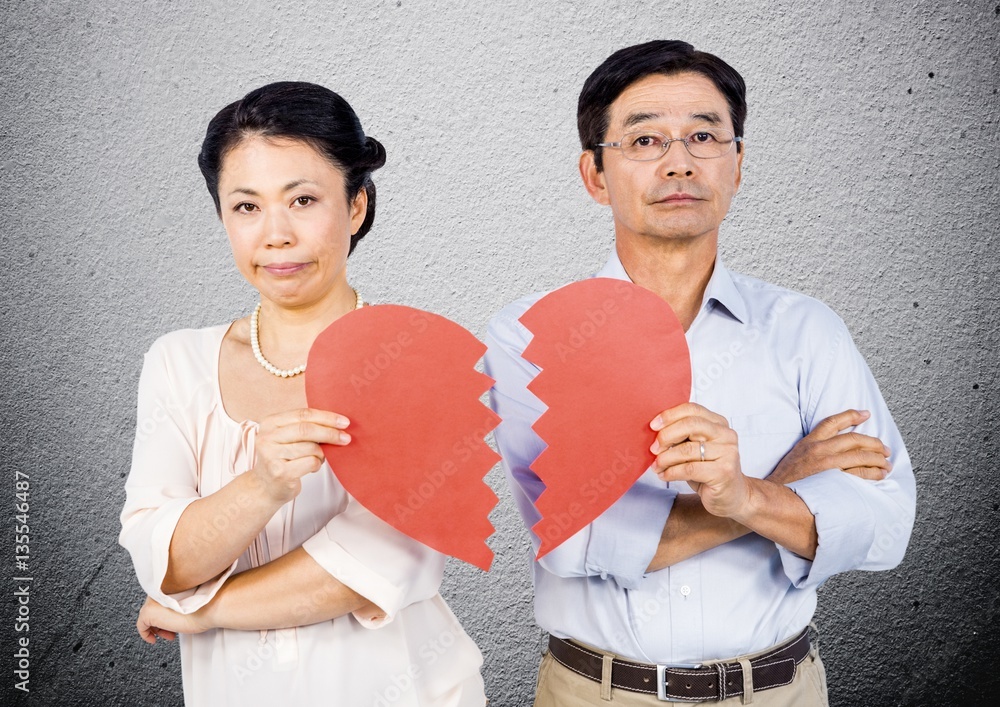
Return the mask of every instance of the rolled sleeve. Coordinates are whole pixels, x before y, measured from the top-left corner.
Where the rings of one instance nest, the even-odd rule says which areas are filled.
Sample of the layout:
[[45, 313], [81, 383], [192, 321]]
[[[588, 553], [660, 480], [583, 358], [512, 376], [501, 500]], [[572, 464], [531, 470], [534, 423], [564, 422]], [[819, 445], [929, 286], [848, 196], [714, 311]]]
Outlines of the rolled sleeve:
[[169, 548], [174, 531], [181, 515], [196, 498], [184, 498], [165, 501], [155, 509], [145, 509], [131, 514], [124, 521], [119, 541], [130, 553], [139, 583], [145, 593], [162, 605], [183, 614], [193, 613], [209, 603], [236, 568], [236, 561], [217, 577], [194, 588], [173, 594], [166, 594], [161, 589], [169, 563]]
[[377, 606], [382, 613], [362, 609], [354, 612], [354, 617], [366, 628], [379, 628], [390, 623], [401, 609], [436, 595], [442, 579], [445, 559], [440, 553], [406, 536], [372, 514], [352, 498], [346, 509], [328, 522], [326, 526], [304, 543], [303, 547], [310, 556], [333, 577]]
[[830, 470], [787, 484], [803, 501], [814, 516], [818, 540], [815, 558], [809, 561], [779, 546], [780, 556], [785, 573], [797, 588], [818, 584], [836, 574], [862, 565], [875, 533], [874, 515], [868, 501], [868, 494], [862, 485], [869, 483], [838, 470]]
[[605, 577], [611, 576], [624, 589], [637, 588], [655, 554], [677, 492], [665, 487], [650, 470], [614, 504], [592, 522], [585, 560], [587, 572]]
[[826, 417], [851, 408], [869, 410], [871, 417], [856, 428], [857, 432], [878, 438], [891, 448], [892, 471], [881, 481], [865, 480], [837, 469], [829, 470], [788, 484], [805, 503], [815, 517], [818, 545], [815, 558], [811, 563], [779, 547], [784, 570], [796, 587], [818, 585], [834, 574], [851, 570], [885, 570], [897, 566], [903, 558], [912, 529], [915, 514], [916, 492], [912, 464], [904, 443], [871, 372], [842, 321], [826, 309], [825, 316], [819, 319], [824, 329], [815, 331], [809, 339], [818, 343], [828, 342], [826, 356], [814, 351], [813, 360], [820, 362], [808, 370], [803, 378], [802, 397], [806, 404], [803, 426], [809, 432]]
[[192, 393], [180, 390], [171, 371], [164, 338], [155, 343], [146, 354], [139, 384], [137, 411], [137, 432], [133, 448], [131, 471], [126, 483], [126, 502], [121, 515], [122, 528], [118, 542], [130, 553], [140, 586], [152, 598], [166, 607], [182, 613], [193, 613], [209, 602], [236, 568], [236, 562], [215, 578], [197, 587], [173, 594], [165, 594], [161, 588], [168, 568], [170, 543], [180, 517], [189, 505], [200, 497], [198, 489], [198, 463], [193, 444], [195, 433], [183, 414], [192, 404]]

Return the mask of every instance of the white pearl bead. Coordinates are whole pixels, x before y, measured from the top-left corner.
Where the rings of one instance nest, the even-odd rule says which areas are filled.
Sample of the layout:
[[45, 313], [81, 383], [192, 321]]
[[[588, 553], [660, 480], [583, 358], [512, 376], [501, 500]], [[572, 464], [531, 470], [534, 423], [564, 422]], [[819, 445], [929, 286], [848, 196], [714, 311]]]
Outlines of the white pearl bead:
[[[306, 364], [302, 364], [292, 369], [286, 370], [279, 369], [269, 362], [262, 354], [259, 341], [259, 315], [262, 305], [258, 303], [251, 315], [250, 328], [251, 347], [255, 358], [261, 366], [270, 373], [276, 376], [283, 378], [293, 377], [304, 372], [306, 368]], [[360, 309], [365, 304], [359, 292], [355, 291], [356, 298], [355, 309]]]

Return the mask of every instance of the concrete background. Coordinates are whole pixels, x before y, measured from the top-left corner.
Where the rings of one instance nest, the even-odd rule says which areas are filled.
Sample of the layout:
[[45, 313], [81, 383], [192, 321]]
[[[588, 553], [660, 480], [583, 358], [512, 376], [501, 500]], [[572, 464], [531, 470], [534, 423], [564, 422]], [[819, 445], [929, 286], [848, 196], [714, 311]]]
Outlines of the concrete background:
[[[342, 93], [388, 150], [389, 164], [377, 174], [379, 210], [374, 229], [351, 260], [352, 279], [367, 299], [433, 309], [481, 335], [490, 314], [522, 294], [587, 275], [599, 267], [612, 243], [610, 214], [589, 201], [576, 174], [575, 102], [584, 79], [613, 49], [653, 38], [683, 38], [730, 61], [748, 79], [750, 110], [743, 186], [721, 237], [729, 267], [817, 296], [843, 315], [874, 371], [914, 458], [920, 496], [917, 521], [908, 557], [895, 572], [838, 576], [821, 590], [819, 616], [833, 705], [981, 704], [998, 679], [997, 430], [998, 111], [1000, 7], [995, 0], [813, 3], [720, 0], [451, 3], [440, 1], [175, 2], [155, 4], [4, 2], [0, 8], [0, 257], [2, 261], [2, 394], [3, 536], [2, 702], [41, 705], [172, 705], [181, 703], [176, 646], [141, 644], [133, 626], [141, 595], [116, 534], [135, 421], [134, 399], [143, 353], [157, 336], [172, 329], [224, 322], [248, 313], [256, 299], [236, 271], [194, 160], [208, 120], [222, 106], [272, 79], [311, 79]], [[499, 556], [490, 574], [452, 562], [443, 592], [485, 654], [484, 677], [495, 707], [529, 704], [541, 638], [531, 614], [525, 534], [495, 470], [488, 479], [501, 493], [493, 545]], [[14, 470], [31, 474], [31, 694], [12, 690]]]

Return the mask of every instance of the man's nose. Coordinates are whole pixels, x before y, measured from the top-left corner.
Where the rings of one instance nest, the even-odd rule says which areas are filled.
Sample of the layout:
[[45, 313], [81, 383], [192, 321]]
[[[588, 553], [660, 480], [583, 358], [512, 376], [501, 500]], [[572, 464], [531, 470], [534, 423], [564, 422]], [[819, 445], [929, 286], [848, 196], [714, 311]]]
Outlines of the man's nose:
[[668, 141], [663, 155], [659, 158], [658, 171], [664, 177], [692, 176], [694, 172], [694, 161], [683, 138], [675, 138]]

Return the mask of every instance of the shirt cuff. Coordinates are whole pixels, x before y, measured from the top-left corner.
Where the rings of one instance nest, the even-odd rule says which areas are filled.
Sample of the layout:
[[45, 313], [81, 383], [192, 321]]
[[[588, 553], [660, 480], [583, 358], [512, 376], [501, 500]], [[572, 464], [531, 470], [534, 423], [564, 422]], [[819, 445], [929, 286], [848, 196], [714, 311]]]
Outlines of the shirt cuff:
[[155, 511], [159, 517], [152, 529], [150, 538], [151, 562], [148, 583], [143, 587], [149, 596], [165, 607], [183, 614], [190, 614], [200, 609], [212, 600], [236, 568], [238, 560], [234, 561], [228, 568], [219, 575], [195, 588], [171, 594], [164, 594], [161, 588], [168, 568], [170, 544], [178, 522], [183, 512], [198, 498], [183, 498], [167, 502]]
[[592, 523], [586, 558], [587, 573], [606, 579], [610, 576], [624, 589], [637, 588], [656, 552], [669, 514], [678, 492], [669, 488], [648, 470], [623, 496]]
[[[391, 623], [398, 611], [415, 601], [415, 593], [434, 594], [445, 562], [443, 556], [428, 549], [418, 553], [419, 557], [409, 557], [410, 562], [416, 561], [421, 566], [409, 568], [412, 574], [429, 576], [412, 578], [410, 582], [391, 578], [392, 570], [385, 574], [375, 571], [372, 567], [377, 565], [378, 547], [368, 547], [370, 556], [359, 558], [340, 542], [333, 539], [332, 531], [328, 526], [306, 541], [302, 546], [309, 555], [333, 577], [374, 604], [378, 609], [367, 607], [351, 612], [360, 624], [366, 628], [375, 629]], [[403, 551], [402, 556], [390, 557], [400, 567], [409, 565], [405, 558], [410, 554]], [[406, 539], [410, 543], [417, 545], [416, 541]], [[428, 583], [428, 587], [418, 586]]]
[[809, 561], [780, 546], [778, 548], [785, 573], [797, 588], [816, 586], [835, 574], [857, 567], [865, 560], [875, 534], [875, 521], [861, 485], [870, 483], [837, 469], [831, 469], [787, 484], [806, 504], [815, 519], [818, 542], [815, 558]]

